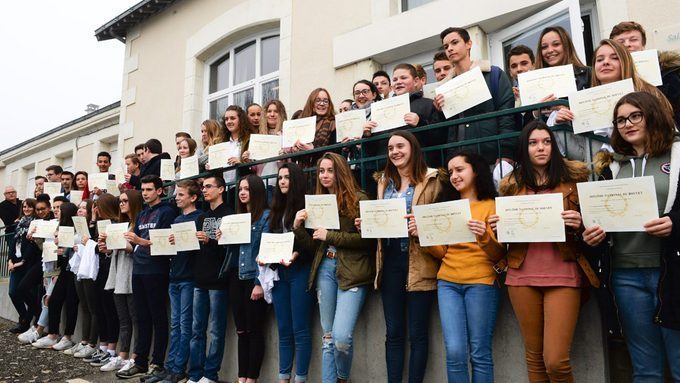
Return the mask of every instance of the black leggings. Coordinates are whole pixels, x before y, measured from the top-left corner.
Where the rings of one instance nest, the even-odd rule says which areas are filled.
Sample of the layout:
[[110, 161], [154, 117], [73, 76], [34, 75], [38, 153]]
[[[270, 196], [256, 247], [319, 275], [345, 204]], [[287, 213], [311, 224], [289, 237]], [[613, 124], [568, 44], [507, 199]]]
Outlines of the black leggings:
[[97, 317], [99, 320], [99, 340], [103, 343], [115, 343], [118, 341], [120, 325], [113, 296], [113, 290], [104, 290], [110, 267], [111, 258], [100, 255], [99, 260], [99, 269], [96, 281], [96, 288], [97, 304], [96, 302]]
[[65, 307], [66, 315], [66, 326], [64, 331], [64, 335], [72, 336], [74, 332], [76, 324], [78, 312], [78, 304], [79, 302], [75, 287], [75, 275], [70, 271], [62, 271], [56, 281], [48, 302], [49, 334], [59, 334], [62, 307]]
[[252, 379], [258, 379], [264, 355], [265, 344], [263, 331], [265, 314], [268, 306], [263, 298], [255, 301], [250, 299], [252, 291], [254, 287], [254, 279], [244, 280], [240, 280], [238, 276], [238, 270], [232, 270], [229, 276], [229, 289], [230, 301], [238, 336], [238, 377], [244, 377]]
[[43, 276], [42, 263], [38, 262], [29, 268], [24, 277], [17, 288], [17, 293], [27, 307], [26, 320], [34, 319], [37, 324], [42, 308], [40, 301], [42, 294], [42, 280]]

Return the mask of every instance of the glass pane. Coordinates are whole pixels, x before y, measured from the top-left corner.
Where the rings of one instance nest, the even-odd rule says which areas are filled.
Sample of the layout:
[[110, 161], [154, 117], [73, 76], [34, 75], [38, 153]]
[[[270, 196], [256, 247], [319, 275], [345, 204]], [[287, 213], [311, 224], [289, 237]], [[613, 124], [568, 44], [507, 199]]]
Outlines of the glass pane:
[[254, 88], [250, 88], [234, 93], [234, 100], [233, 104], [237, 105], [245, 109], [249, 104], [253, 103], [254, 93]]
[[261, 40], [261, 47], [262, 51], [261, 56], [261, 75], [265, 75], [277, 71], [279, 68], [279, 36], [274, 36]]
[[254, 41], [235, 49], [234, 76], [234, 85], [237, 85], [241, 83], [255, 78], [255, 64], [256, 48], [255, 41]]
[[402, 0], [402, 12], [404, 12], [410, 10], [414, 8], [428, 3], [432, 1], [433, 0]]
[[269, 101], [274, 99], [278, 99], [279, 93], [279, 81], [280, 80], [276, 79], [263, 84], [262, 85], [262, 98], [261, 102], [263, 105]]
[[213, 93], [220, 90], [228, 88], [229, 76], [229, 56], [228, 54], [213, 64], [211, 65], [210, 74], [210, 87], [209, 92]]
[[222, 121], [223, 114], [229, 104], [229, 96], [210, 102], [210, 118], [215, 120]]

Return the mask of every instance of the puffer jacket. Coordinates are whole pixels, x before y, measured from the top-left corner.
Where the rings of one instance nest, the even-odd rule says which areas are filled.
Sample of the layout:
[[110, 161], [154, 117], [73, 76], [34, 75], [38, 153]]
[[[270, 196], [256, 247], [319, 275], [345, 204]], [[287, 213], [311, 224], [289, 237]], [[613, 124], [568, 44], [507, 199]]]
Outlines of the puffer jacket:
[[661, 68], [662, 80], [662, 85], [658, 88], [666, 97], [673, 107], [674, 118], [676, 126], [680, 126], [680, 53], [676, 51], [666, 51], [659, 54], [659, 63]]
[[[316, 274], [320, 264], [326, 255], [328, 246], [334, 246], [336, 250], [336, 277], [339, 288], [345, 291], [355, 287], [372, 283], [375, 276], [375, 258], [376, 241], [372, 239], [363, 239], [354, 224], [354, 217], [340, 216], [340, 230], [328, 230], [326, 241], [315, 240], [311, 237], [310, 232], [302, 226], [294, 230], [295, 237], [305, 249], [314, 254], [308, 285], [311, 290], [316, 280]], [[369, 199], [365, 193], [359, 192], [359, 201]]]
[[[420, 246], [419, 241], [417, 237], [409, 236], [409, 249], [408, 272], [406, 290], [410, 292], [417, 291], [431, 291], [437, 289], [437, 273], [440, 265], [440, 261], [431, 255]], [[442, 169], [436, 169], [428, 168], [426, 176], [424, 181], [416, 185], [413, 197], [413, 205], [420, 205], [433, 203], [441, 190], [443, 185], [448, 181], [448, 174]], [[376, 276], [374, 285], [376, 289], [380, 287], [383, 262], [383, 251], [381, 241], [378, 241], [377, 247], [376, 266]], [[375, 175], [378, 186], [378, 199], [382, 199], [386, 188], [389, 182], [382, 172]]]
[[[584, 256], [582, 237], [581, 237], [584, 227], [582, 226], [576, 230], [570, 227], [566, 227], [566, 242], [562, 243], [556, 243], [559, 253], [564, 261], [577, 261], [592, 286], [599, 287], [600, 282], [593, 270]], [[563, 197], [563, 207], [565, 211], [568, 210], [580, 211], [579, 199], [575, 182], [584, 182], [588, 180], [590, 172], [586, 164], [584, 162], [564, 160], [573, 182], [562, 182], [552, 191], [555, 193], [562, 193]], [[508, 267], [518, 269], [522, 264], [527, 255], [528, 243], [510, 243], [507, 251]], [[501, 180], [499, 187], [501, 196], [527, 195], [527, 187], [519, 188], [515, 178], [512, 173]]]

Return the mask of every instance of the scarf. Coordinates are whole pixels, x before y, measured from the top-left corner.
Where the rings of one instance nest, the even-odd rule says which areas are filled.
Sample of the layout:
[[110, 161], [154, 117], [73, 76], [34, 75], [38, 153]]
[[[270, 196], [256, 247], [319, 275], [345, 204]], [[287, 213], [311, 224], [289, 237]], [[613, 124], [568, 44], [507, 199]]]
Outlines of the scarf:
[[20, 220], [16, 227], [15, 232], [15, 243], [19, 243], [21, 239], [22, 238], [26, 235], [31, 222], [35, 218], [30, 216], [25, 216], [20, 219]]

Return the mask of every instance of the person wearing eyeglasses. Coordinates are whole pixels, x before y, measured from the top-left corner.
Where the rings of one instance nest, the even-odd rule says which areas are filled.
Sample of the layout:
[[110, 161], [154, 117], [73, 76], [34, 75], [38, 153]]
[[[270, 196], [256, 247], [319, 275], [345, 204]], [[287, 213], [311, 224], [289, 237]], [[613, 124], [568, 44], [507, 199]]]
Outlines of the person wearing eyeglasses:
[[4, 200], [0, 204], [0, 218], [4, 224], [6, 234], [13, 233], [14, 231], [15, 224], [19, 217], [21, 212], [22, 201], [17, 198], [17, 190], [12, 186], [7, 186], [4, 191]]
[[680, 283], [680, 264], [677, 259], [680, 252], [680, 200], [678, 193], [680, 166], [680, 137], [675, 129], [672, 114], [658, 98], [646, 92], [635, 92], [623, 96], [615, 105], [611, 144], [615, 153], [599, 152], [594, 161], [596, 174], [602, 179], [619, 179], [653, 175], [659, 218], [644, 222], [644, 232], [607, 233], [598, 225], [589, 226], [583, 233], [583, 239], [589, 246], [597, 246], [603, 255], [602, 264], [606, 266], [605, 274], [609, 275], [610, 286], [632, 362], [634, 381], [657, 382], [664, 381], [665, 362], [669, 366], [673, 381], [680, 381], [680, 297], [678, 290]]
[[[298, 142], [291, 148], [293, 152], [309, 150], [330, 145], [336, 143], [335, 118], [335, 109], [329, 92], [323, 88], [315, 88], [309, 95], [302, 112], [299, 118], [303, 118], [315, 116], [317, 121], [315, 137], [312, 143], [306, 143]], [[323, 153], [308, 156], [299, 160], [303, 168], [312, 166]]]

